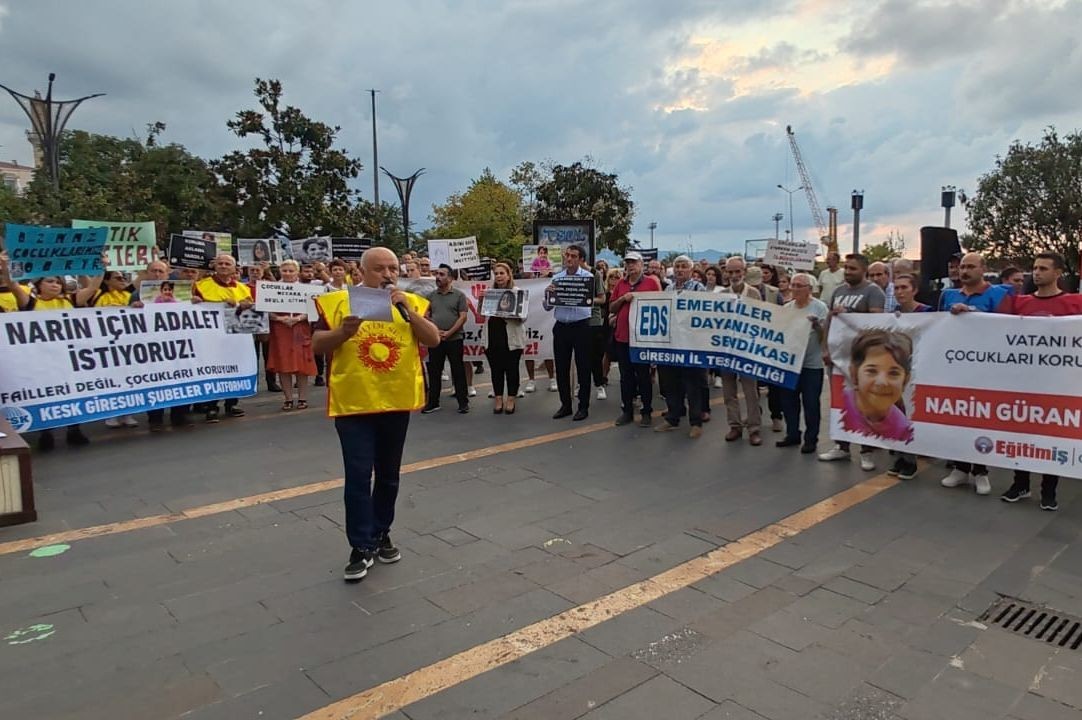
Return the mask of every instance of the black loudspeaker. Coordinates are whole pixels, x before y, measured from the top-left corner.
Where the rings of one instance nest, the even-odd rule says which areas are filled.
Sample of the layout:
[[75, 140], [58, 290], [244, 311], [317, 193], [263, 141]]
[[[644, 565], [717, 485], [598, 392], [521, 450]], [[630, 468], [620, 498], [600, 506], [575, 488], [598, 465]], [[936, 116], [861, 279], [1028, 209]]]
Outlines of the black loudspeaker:
[[957, 231], [950, 228], [927, 226], [920, 228], [921, 252], [921, 274], [922, 284], [938, 278], [944, 278], [948, 276], [948, 262], [952, 257], [961, 253]]

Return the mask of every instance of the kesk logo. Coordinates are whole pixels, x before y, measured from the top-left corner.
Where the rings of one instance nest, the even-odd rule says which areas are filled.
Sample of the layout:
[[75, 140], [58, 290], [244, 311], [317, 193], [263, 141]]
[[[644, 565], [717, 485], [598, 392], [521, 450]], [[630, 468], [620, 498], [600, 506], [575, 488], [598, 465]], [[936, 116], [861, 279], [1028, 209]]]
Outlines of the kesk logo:
[[32, 417], [30, 413], [20, 407], [14, 406], [4, 406], [2, 410], [6, 419], [17, 432], [23, 432], [29, 429], [32, 423]]

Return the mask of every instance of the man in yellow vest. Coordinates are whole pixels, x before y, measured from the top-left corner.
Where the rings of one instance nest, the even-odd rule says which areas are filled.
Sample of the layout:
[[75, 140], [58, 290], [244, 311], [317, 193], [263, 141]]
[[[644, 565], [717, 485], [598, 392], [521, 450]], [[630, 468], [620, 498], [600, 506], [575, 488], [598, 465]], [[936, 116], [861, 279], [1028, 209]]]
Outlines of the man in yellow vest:
[[[236, 260], [229, 254], [219, 254], [213, 262], [213, 274], [203, 278], [193, 285], [193, 302], [202, 302], [223, 303], [230, 307], [245, 309], [252, 307], [253, 303], [251, 292], [247, 285], [238, 281]], [[205, 412], [206, 423], [219, 423], [218, 402], [212, 401], [197, 405], [196, 410]], [[232, 417], [244, 417], [245, 411], [238, 407], [239, 398], [227, 398], [224, 404], [226, 414]]]
[[364, 251], [359, 269], [364, 287], [391, 291], [387, 301], [393, 314], [390, 321], [364, 320], [351, 312], [348, 289], [324, 294], [316, 299], [320, 320], [313, 335], [312, 351], [331, 356], [327, 376], [328, 415], [334, 418], [343, 454], [345, 482], [344, 496], [347, 539], [353, 549], [343, 575], [346, 581], [361, 581], [376, 558], [385, 563], [396, 563], [402, 556], [389, 537], [398, 491], [401, 462], [410, 414], [426, 404], [424, 378], [418, 343], [430, 348], [441, 343], [438, 329], [426, 316], [429, 303], [424, 298], [398, 290], [399, 265], [397, 257], [388, 248], [377, 247]]

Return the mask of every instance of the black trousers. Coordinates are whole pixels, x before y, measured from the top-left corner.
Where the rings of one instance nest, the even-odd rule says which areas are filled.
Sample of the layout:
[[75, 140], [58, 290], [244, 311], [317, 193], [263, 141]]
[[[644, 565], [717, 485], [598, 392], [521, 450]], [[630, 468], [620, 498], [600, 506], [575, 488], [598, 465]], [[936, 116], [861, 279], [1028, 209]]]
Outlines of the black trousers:
[[445, 340], [429, 350], [428, 367], [428, 406], [435, 407], [440, 405], [441, 375], [446, 361], [450, 362], [451, 374], [456, 398], [460, 407], [468, 406], [467, 386], [463, 358], [463, 340]]
[[507, 395], [514, 397], [518, 394], [520, 381], [520, 361], [523, 353], [523, 349], [511, 350], [494, 350], [486, 349], [485, 353], [491, 370], [493, 391], [496, 397], [501, 397], [505, 394], [504, 389], [506, 380]]
[[[1058, 476], [1049, 474], [1042, 474], [1041, 492], [1045, 495], [1050, 495], [1055, 498], [1059, 478]], [[1023, 487], [1028, 490], [1031, 484], [1029, 471], [1021, 470], [1014, 470], [1013, 484], [1019, 487]]]
[[672, 426], [679, 425], [680, 419], [685, 413], [685, 404], [690, 426], [702, 426], [703, 400], [703, 390], [707, 381], [706, 370], [697, 368], [664, 366], [658, 365], [659, 380], [664, 379], [665, 398], [668, 409], [663, 418]]
[[590, 402], [591, 380], [591, 361], [592, 329], [588, 324], [588, 319], [579, 322], [569, 323], [555, 322], [553, 334], [556, 378], [562, 407], [570, 408], [572, 406], [570, 370], [573, 356], [579, 383], [578, 400], [580, 409], [588, 409]]
[[592, 338], [591, 353], [591, 368], [593, 383], [596, 386], [601, 387], [607, 385], [607, 380], [605, 377], [603, 363], [609, 342], [610, 330], [603, 325], [591, 327]]
[[652, 412], [653, 387], [649, 363], [631, 363], [629, 343], [614, 341], [612, 345], [620, 373], [620, 383], [622, 412], [627, 415], [633, 415], [634, 399], [638, 395], [642, 400], [642, 413], [649, 416]]

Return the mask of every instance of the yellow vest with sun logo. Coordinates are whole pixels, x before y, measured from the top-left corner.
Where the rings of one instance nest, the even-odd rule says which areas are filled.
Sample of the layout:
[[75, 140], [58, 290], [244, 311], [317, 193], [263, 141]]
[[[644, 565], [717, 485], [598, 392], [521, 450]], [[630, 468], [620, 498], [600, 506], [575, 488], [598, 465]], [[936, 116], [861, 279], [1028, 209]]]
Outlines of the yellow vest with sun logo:
[[[424, 406], [426, 393], [419, 347], [410, 325], [395, 310], [392, 322], [363, 321], [357, 333], [334, 351], [328, 370], [328, 415], [332, 417], [385, 412], [418, 410]], [[349, 312], [348, 291], [342, 290], [318, 296], [316, 302], [321, 318], [331, 330], [337, 329]], [[429, 305], [427, 299], [408, 293], [410, 312], [425, 315]]]

